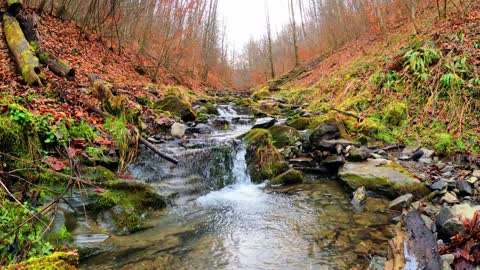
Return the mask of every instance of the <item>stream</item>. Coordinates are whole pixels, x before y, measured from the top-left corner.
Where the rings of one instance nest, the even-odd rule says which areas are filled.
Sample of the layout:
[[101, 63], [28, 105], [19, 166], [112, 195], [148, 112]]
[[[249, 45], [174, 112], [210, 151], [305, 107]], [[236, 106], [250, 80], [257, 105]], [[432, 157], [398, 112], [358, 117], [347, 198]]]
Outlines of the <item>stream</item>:
[[135, 163], [128, 170], [133, 176], [154, 186], [162, 194], [172, 198], [170, 206], [163, 210], [153, 213], [146, 218], [144, 229], [134, 234], [122, 236], [96, 234], [79, 231], [74, 235], [78, 246], [94, 249], [89, 257], [82, 259], [80, 269], [353, 269], [365, 269], [371, 260], [371, 254], [385, 255], [388, 239], [392, 236], [388, 225], [392, 217], [386, 210], [388, 202], [375, 198], [369, 199], [364, 211], [356, 211], [350, 203], [350, 195], [339, 182], [319, 175], [307, 175], [307, 183], [280, 189], [269, 188], [264, 184], [256, 185], [251, 182], [246, 167], [244, 145], [236, 138], [251, 128], [253, 118], [233, 105], [220, 105], [220, 117], [232, 124], [229, 130], [215, 130], [212, 134], [195, 136], [187, 142], [176, 141], [160, 145], [159, 148], [181, 160], [178, 167], [157, 159], [150, 151], [143, 150]]

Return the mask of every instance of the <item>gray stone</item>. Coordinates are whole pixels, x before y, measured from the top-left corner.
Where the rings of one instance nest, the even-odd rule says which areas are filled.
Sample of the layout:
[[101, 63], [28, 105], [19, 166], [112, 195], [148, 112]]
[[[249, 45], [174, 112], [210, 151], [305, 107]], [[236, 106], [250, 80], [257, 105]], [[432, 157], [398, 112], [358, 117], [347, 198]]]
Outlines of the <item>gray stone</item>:
[[354, 191], [353, 196], [351, 201], [354, 207], [355, 207], [358, 209], [362, 207], [366, 202], [367, 198], [368, 197], [367, 192], [364, 186], [360, 187], [358, 189]]
[[380, 159], [368, 159], [367, 161], [354, 163], [346, 163], [340, 170], [338, 174], [340, 179], [353, 189], [356, 189], [361, 186], [365, 186], [367, 190], [381, 193], [393, 199], [407, 193], [411, 193], [415, 196], [421, 197], [430, 193], [429, 189], [417, 179], [408, 174], [397, 164], [393, 166], [388, 166], [388, 164], [392, 162]]
[[457, 187], [459, 191], [459, 195], [472, 195], [473, 193], [471, 185], [467, 181], [461, 180], [459, 181], [457, 181]]
[[472, 177], [480, 178], [480, 170], [474, 170], [472, 173]]
[[435, 151], [425, 148], [421, 148], [421, 149], [423, 152], [424, 153], [423, 158], [431, 158], [433, 156], [434, 152]]
[[254, 128], [260, 128], [267, 129], [271, 127], [275, 124], [276, 120], [275, 119], [270, 117], [265, 117], [267, 118], [261, 118], [257, 119], [253, 127]]
[[213, 129], [209, 126], [205, 124], [199, 123], [201, 124], [198, 124], [194, 127], [188, 128], [188, 131], [187, 129], [186, 133], [191, 134], [211, 134], [213, 131]]
[[444, 206], [440, 211], [436, 218], [436, 224], [439, 231], [449, 237], [450, 237], [458, 233], [462, 233], [466, 230], [462, 223], [466, 220], [474, 217], [475, 212], [479, 210], [480, 206], [473, 207], [468, 204], [460, 204], [450, 207]]
[[387, 258], [379, 256], [375, 255], [377, 256], [373, 256], [367, 269], [368, 270], [383, 270], [385, 269], [386, 259]]
[[188, 127], [188, 126], [185, 125], [177, 122], [173, 124], [171, 128], [171, 135], [174, 137], [180, 138], [184, 136], [186, 131]]
[[445, 202], [449, 204], [454, 204], [459, 202], [459, 201], [455, 194], [450, 192], [448, 192], [441, 198], [440, 202], [442, 203]]
[[370, 156], [370, 152], [367, 148], [363, 147], [358, 148], [356, 147], [351, 147], [347, 157], [347, 160], [355, 162], [363, 161], [367, 160]]
[[440, 180], [431, 185], [430, 188], [433, 190], [441, 190], [445, 188], [446, 186], [447, 188], [448, 182], [442, 179], [440, 179]]
[[322, 141], [336, 139], [340, 138], [340, 130], [337, 124], [329, 122], [330, 123], [325, 123], [321, 124], [316, 128], [315, 128], [310, 136], [310, 143], [316, 146], [318, 146]]
[[343, 156], [339, 155], [332, 155], [330, 156], [329, 156], [323, 160], [322, 160], [321, 164], [330, 169], [337, 169], [341, 166], [345, 164], [346, 161], [345, 160]]
[[425, 224], [427, 228], [428, 228], [433, 232], [437, 231], [436, 230], [435, 221], [430, 218], [429, 216], [422, 214], [421, 217]]
[[394, 200], [389, 204], [389, 208], [393, 210], [400, 211], [404, 208], [406, 208], [411, 205], [411, 204], [413, 200], [413, 195], [411, 194], [406, 194], [399, 197]]
[[352, 145], [354, 146], [359, 147], [362, 145], [360, 143], [354, 142], [344, 139], [338, 139], [336, 140], [324, 140], [319, 142], [318, 145], [321, 149], [325, 150], [329, 150], [331, 151], [336, 150], [336, 146], [339, 145], [343, 148], [347, 148], [345, 147]]
[[450, 165], [447, 165], [449, 166], [445, 166], [442, 170], [441, 168], [441, 173], [445, 173], [450, 172], [450, 173], [454, 171], [454, 167]]
[[467, 181], [468, 182], [471, 184], [475, 184], [478, 180], [478, 177], [475, 177], [474, 176], [470, 177]]

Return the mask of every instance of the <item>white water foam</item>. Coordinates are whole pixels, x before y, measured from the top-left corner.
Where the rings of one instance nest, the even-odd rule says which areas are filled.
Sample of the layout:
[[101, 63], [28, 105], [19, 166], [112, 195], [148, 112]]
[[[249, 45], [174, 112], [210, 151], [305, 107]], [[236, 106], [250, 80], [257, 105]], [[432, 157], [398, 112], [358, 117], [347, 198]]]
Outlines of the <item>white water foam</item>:
[[260, 202], [266, 201], [268, 195], [263, 192], [262, 189], [265, 185], [257, 185], [253, 184], [247, 170], [246, 160], [245, 159], [246, 151], [242, 145], [241, 148], [236, 154], [232, 176], [233, 175], [235, 184], [226, 187], [220, 190], [211, 192], [208, 194], [197, 199], [198, 204], [205, 207], [222, 208], [226, 206], [229, 206], [237, 208], [241, 208], [258, 207]]

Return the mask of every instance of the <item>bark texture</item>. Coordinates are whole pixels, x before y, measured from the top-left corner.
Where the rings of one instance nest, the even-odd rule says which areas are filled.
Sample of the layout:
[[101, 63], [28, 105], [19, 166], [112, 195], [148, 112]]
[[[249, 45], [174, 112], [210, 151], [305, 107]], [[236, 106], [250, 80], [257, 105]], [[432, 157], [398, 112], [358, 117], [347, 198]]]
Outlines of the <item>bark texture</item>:
[[42, 85], [40, 77], [40, 66], [38, 58], [36, 57], [32, 48], [29, 43], [26, 39], [20, 26], [17, 20], [11, 15], [7, 13], [3, 14], [4, 30], [7, 41], [8, 46], [16, 62], [22, 76], [27, 85]]

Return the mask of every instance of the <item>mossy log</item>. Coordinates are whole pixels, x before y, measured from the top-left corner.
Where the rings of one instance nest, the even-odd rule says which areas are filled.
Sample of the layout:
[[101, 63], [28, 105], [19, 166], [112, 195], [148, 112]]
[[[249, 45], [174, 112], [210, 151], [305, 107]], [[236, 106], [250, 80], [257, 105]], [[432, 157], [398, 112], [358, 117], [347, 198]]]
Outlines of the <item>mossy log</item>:
[[23, 7], [23, 4], [21, 0], [7, 0], [8, 10], [9, 13], [15, 16], [15, 14], [16, 16]]
[[26, 38], [33, 48], [41, 63], [45, 65], [55, 74], [62, 77], [66, 77], [73, 78], [75, 75], [75, 70], [65, 61], [57, 57], [50, 52], [42, 48], [40, 41], [39, 35], [37, 30], [39, 18], [35, 13], [26, 15], [22, 16], [22, 15], [17, 16], [18, 21], [23, 32]]
[[16, 18], [12, 16], [7, 13], [3, 14], [4, 30], [7, 41], [8, 46], [10, 50], [14, 57], [18, 67], [25, 82], [29, 85], [42, 85], [40, 78], [40, 66], [38, 58], [36, 57], [32, 48], [26, 39], [20, 26]]
[[47, 66], [52, 72], [58, 76], [71, 78], [75, 77], [75, 69], [71, 67], [68, 63], [52, 54], [52, 53], [38, 49], [37, 54], [41, 63], [47, 65]]

